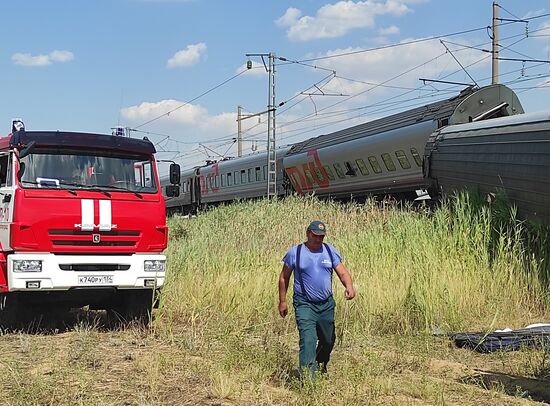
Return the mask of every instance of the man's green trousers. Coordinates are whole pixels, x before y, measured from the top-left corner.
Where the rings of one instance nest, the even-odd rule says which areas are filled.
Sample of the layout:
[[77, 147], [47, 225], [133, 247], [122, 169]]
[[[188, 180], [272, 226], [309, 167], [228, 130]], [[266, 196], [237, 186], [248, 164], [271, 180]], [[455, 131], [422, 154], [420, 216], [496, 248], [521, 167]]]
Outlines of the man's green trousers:
[[329, 361], [331, 352], [333, 348], [336, 339], [334, 317], [335, 302], [332, 296], [324, 301], [318, 302], [309, 301], [300, 295], [294, 294], [293, 301], [297, 325], [299, 332], [299, 357], [300, 369], [302, 372], [307, 369], [313, 378], [318, 366], [321, 366], [322, 370], [326, 371], [326, 366]]

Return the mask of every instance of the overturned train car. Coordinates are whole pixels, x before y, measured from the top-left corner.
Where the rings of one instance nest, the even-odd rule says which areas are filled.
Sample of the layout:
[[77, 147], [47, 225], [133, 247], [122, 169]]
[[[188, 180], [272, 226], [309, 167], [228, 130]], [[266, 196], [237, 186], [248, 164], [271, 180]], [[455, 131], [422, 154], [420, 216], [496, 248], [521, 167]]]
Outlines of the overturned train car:
[[459, 190], [472, 190], [487, 194], [502, 189], [511, 202], [517, 207], [520, 218], [527, 218], [550, 226], [550, 180], [548, 176], [550, 172], [550, 111], [537, 113], [523, 114], [511, 117], [504, 117], [477, 123], [471, 123], [444, 128], [432, 134], [426, 146], [425, 169], [426, 178], [432, 182], [431, 187], [440, 193], [447, 193]]

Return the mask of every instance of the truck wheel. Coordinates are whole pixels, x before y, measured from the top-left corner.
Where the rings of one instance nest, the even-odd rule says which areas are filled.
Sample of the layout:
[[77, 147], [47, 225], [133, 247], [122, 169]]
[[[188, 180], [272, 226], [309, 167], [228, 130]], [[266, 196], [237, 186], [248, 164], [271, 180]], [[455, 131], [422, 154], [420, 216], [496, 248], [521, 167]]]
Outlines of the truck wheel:
[[40, 318], [36, 311], [36, 307], [35, 307], [18, 297], [17, 293], [13, 293], [9, 294], [0, 294], [0, 327], [3, 329], [13, 329], [15, 330], [19, 329], [26, 330], [36, 327], [36, 323], [40, 324]]
[[141, 291], [122, 291], [117, 293], [117, 297], [113, 306], [108, 311], [109, 322], [117, 324], [123, 323], [136, 322], [142, 325], [147, 326], [151, 318], [152, 310], [152, 290]]

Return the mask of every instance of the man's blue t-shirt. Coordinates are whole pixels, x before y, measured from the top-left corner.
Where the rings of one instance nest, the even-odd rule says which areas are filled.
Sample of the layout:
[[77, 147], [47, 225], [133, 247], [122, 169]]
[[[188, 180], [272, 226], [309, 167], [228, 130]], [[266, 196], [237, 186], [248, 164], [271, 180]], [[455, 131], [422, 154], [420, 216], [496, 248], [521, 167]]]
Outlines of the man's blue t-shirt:
[[[332, 269], [336, 267], [341, 261], [341, 254], [330, 244], [326, 243], [331, 251], [333, 260], [332, 262], [329, 254], [323, 244], [321, 251], [313, 252], [308, 249], [305, 244], [301, 244], [300, 262], [298, 271], [296, 264], [297, 245], [290, 248], [283, 258], [284, 264], [294, 271], [294, 293], [307, 298], [313, 301], [324, 301], [332, 295]], [[301, 272], [306, 295], [302, 291], [298, 272]]]

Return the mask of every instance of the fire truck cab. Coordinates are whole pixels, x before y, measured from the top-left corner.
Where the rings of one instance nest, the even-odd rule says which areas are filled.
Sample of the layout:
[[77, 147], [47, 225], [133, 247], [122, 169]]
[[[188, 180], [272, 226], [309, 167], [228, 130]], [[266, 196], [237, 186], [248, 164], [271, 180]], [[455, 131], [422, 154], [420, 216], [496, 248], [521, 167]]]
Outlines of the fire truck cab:
[[[148, 316], [156, 292], [164, 285], [166, 258], [162, 253], [167, 245], [167, 230], [164, 204], [154, 155], [155, 149], [151, 142], [132, 138], [92, 133], [26, 131], [21, 123], [14, 122], [11, 135], [0, 137], [0, 310], [4, 312], [34, 309], [38, 311], [54, 307], [67, 309], [89, 305], [93, 309], [107, 309], [115, 312], [124, 319]], [[179, 165], [173, 164], [170, 171], [173, 184], [179, 184]], [[177, 192], [179, 187], [169, 187], [166, 191]]]

